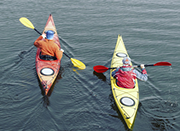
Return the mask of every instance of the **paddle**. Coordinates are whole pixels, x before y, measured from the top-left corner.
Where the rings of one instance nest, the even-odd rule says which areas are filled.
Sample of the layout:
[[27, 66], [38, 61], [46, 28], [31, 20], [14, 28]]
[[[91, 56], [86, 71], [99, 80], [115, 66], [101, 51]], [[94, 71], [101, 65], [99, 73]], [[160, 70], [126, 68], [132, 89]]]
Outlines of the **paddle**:
[[[115, 69], [118, 67], [114, 67], [110, 68], [100, 65], [97, 65], [93, 67], [94, 71], [98, 72], [96, 73], [101, 73], [105, 72], [110, 69]], [[157, 62], [159, 63], [152, 64], [148, 64], [144, 65], [145, 67], [150, 66], [171, 66], [172, 64], [168, 62]], [[136, 65], [138, 66], [132, 66], [135, 67], [140, 67], [140, 65]]]
[[[39, 31], [35, 29], [34, 25], [26, 18], [25, 17], [21, 17], [19, 20], [23, 25], [27, 27], [35, 30], [38, 34], [42, 35]], [[80, 69], [85, 69], [86, 68], [85, 64], [78, 60], [70, 57], [64, 52], [63, 52], [65, 55], [66, 56], [70, 59], [74, 66], [79, 68]]]

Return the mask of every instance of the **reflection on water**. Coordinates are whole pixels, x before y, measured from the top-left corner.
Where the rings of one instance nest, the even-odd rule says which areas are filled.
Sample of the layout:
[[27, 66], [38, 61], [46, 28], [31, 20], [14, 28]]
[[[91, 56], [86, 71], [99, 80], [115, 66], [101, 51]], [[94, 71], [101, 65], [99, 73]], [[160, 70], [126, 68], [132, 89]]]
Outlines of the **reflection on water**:
[[77, 74], [79, 74], [77, 70], [77, 68], [73, 67], [72, 66], [72, 70]]
[[[111, 95], [110, 93], [109, 98], [111, 102], [111, 106], [114, 111], [116, 111], [117, 115], [108, 114], [111, 116], [115, 118], [116, 118], [120, 119], [119, 123], [123, 123], [125, 129], [129, 131], [130, 131], [128, 127], [127, 126], [127, 125], [124, 120], [116, 104], [114, 100], [114, 98], [112, 94]], [[131, 131], [133, 129], [134, 123], [133, 125]]]
[[152, 129], [155, 130], [169, 130], [171, 129], [176, 130], [172, 128], [176, 127], [175, 126], [175, 124], [171, 123], [169, 119], [154, 118], [151, 118]]
[[97, 76], [97, 77], [103, 81], [106, 81], [106, 76], [102, 73], [98, 73], [94, 71], [93, 74]]
[[45, 93], [44, 88], [43, 88], [37, 75], [36, 75], [38, 80], [39, 86], [41, 90], [41, 93], [43, 97], [43, 100], [44, 104], [43, 102], [44, 107], [46, 107], [50, 105], [49, 97], [50, 97], [53, 91], [55, 85], [62, 77], [62, 72], [63, 74], [61, 67], [58, 75], [55, 81], [51, 87], [51, 88], [46, 96]]
[[[150, 127], [154, 130], [177, 130], [178, 125], [176, 118], [178, 118], [180, 113], [177, 107], [178, 107], [178, 103], [176, 101], [174, 102], [170, 100], [164, 100], [157, 97], [151, 97], [144, 99], [141, 101], [141, 105], [139, 109], [141, 109], [138, 111], [142, 114], [143, 113], [150, 121], [152, 126]], [[175, 129], [176, 127], [177, 129]], [[146, 104], [143, 104], [144, 103]]]
[[43, 102], [44, 107], [46, 107], [50, 105], [49, 96], [45, 95], [43, 96], [43, 100], [44, 104]]

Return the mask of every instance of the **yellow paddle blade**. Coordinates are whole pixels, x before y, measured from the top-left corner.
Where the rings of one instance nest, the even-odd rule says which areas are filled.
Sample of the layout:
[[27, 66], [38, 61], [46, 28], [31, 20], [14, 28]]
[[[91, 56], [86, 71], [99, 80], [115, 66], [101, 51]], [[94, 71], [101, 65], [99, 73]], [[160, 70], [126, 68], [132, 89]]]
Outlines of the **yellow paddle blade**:
[[73, 58], [70, 58], [70, 59], [75, 67], [78, 67], [80, 69], [85, 69], [86, 68], [85, 64], [78, 60]]
[[35, 29], [33, 25], [27, 18], [23, 17], [22, 16], [19, 20], [23, 25], [29, 28], [34, 29]]

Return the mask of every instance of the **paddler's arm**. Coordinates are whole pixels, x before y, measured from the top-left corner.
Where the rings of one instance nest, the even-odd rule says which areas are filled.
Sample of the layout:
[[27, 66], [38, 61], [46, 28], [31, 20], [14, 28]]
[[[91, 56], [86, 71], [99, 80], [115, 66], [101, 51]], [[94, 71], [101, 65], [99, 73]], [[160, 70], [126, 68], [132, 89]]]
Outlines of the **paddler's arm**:
[[137, 78], [142, 81], [147, 81], [148, 79], [147, 71], [146, 70], [143, 63], [142, 65], [141, 63], [141, 67], [140, 65], [141, 69], [142, 72], [141, 73], [135, 69], [133, 69], [133, 71], [136, 75]]
[[43, 39], [45, 37], [42, 35], [38, 37], [34, 43], [35, 46], [38, 47], [39, 47], [39, 45], [38, 41]]
[[112, 77], [116, 78], [115, 77], [115, 75], [117, 71], [118, 71], [120, 67], [117, 67], [119, 68], [115, 68], [117, 69], [112, 72]]
[[56, 58], [60, 60], [62, 59], [63, 54], [64, 50], [62, 49], [58, 50], [56, 50]]

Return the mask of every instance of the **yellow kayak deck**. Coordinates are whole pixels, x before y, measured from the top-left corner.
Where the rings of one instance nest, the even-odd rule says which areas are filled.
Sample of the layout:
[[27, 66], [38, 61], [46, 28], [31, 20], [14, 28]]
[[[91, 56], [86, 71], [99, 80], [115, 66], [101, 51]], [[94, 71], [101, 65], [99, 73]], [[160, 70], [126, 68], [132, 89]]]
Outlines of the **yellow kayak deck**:
[[[132, 89], [123, 88], [116, 85], [116, 79], [112, 77], [112, 71], [114, 70], [110, 70], [111, 87], [112, 89], [113, 96], [117, 106], [125, 121], [129, 129], [132, 129], [132, 127], [134, 123], [138, 107], [139, 103], [139, 91], [137, 79], [136, 78], [136, 83], [134, 88]], [[116, 45], [112, 59], [111, 64], [111, 68], [114, 67], [118, 67], [123, 65], [122, 61], [125, 56], [129, 57], [122, 38], [119, 34], [118, 37]], [[132, 63], [131, 64], [132, 66]]]

